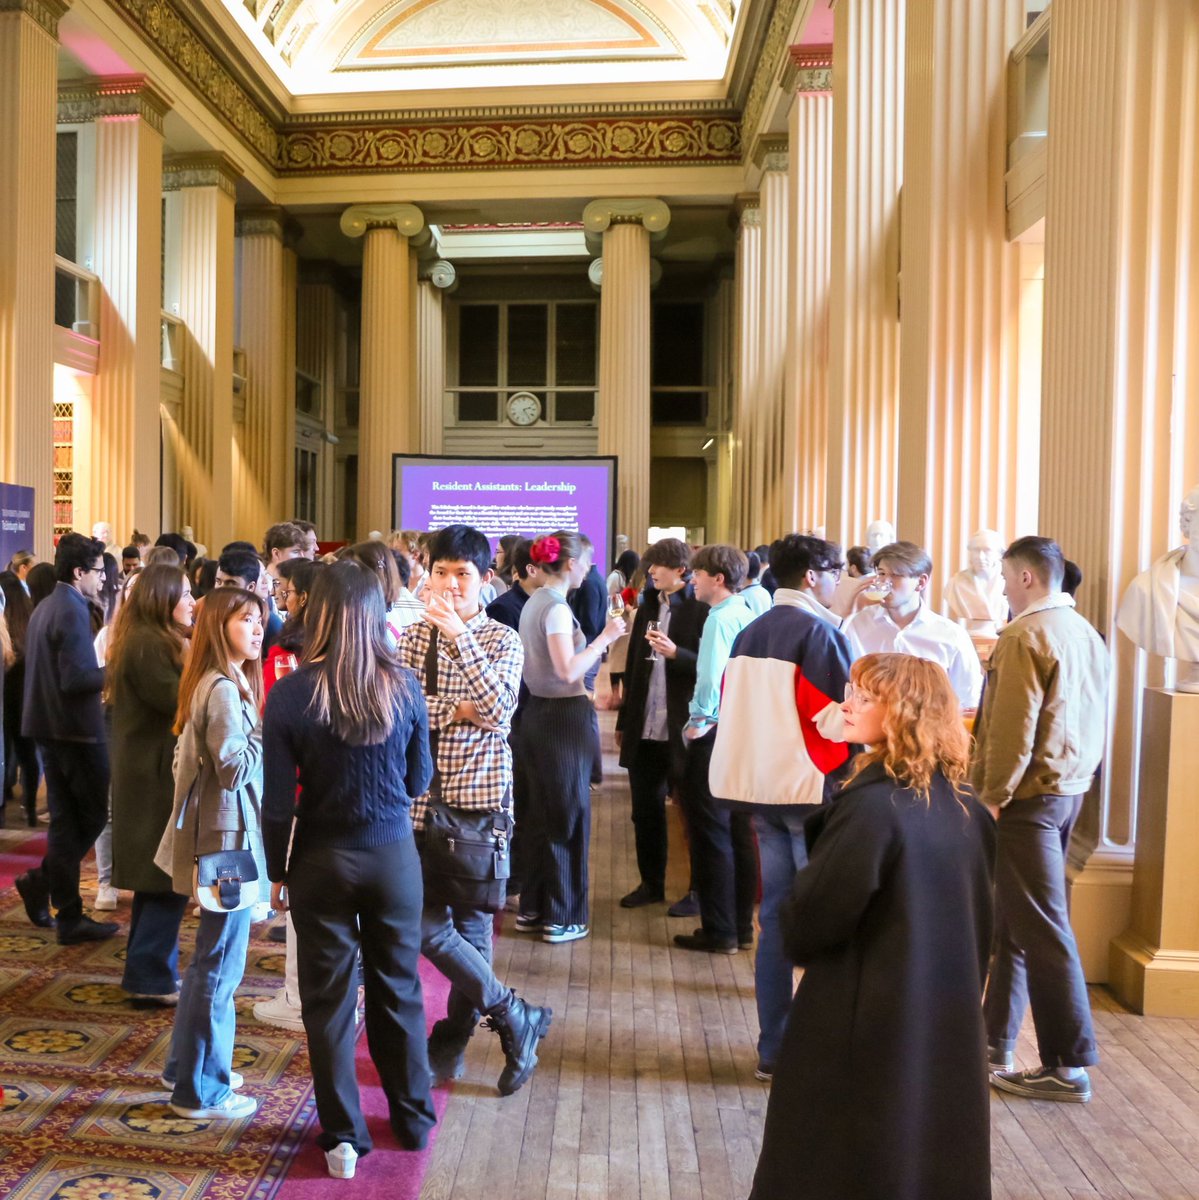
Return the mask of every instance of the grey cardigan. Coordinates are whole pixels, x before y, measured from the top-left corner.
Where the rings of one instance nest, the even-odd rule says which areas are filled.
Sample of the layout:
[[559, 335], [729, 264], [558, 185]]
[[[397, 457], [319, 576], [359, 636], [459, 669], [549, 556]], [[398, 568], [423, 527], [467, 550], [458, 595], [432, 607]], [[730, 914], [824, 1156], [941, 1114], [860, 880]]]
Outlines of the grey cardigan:
[[[154, 861], [171, 878], [174, 892], [192, 895], [195, 856], [227, 849], [251, 849], [258, 865], [260, 880], [267, 880], [261, 830], [261, 803], [263, 780], [262, 720], [254, 703], [244, 700], [236, 684], [226, 676], [214, 670], [205, 675], [195, 693], [191, 715], [177, 743], [174, 761], [174, 800], [172, 812]], [[195, 782], [196, 787], [181, 824], [180, 815]], [[197, 838], [196, 804], [200, 818]]]

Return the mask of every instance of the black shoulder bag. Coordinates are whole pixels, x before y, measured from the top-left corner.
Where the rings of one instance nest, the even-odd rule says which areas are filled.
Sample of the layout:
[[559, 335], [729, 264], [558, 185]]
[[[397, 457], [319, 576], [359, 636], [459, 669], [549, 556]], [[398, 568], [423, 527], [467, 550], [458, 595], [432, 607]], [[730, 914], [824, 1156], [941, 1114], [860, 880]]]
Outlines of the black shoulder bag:
[[[441, 779], [437, 766], [439, 733], [430, 729], [429, 742], [434, 767], [425, 816], [421, 853], [425, 900], [428, 904], [454, 906], [495, 913], [503, 909], [510, 870], [510, 848], [514, 822], [510, 804], [495, 810], [469, 810], [447, 804], [442, 799]], [[437, 696], [438, 631], [433, 627], [425, 662], [426, 696]]]

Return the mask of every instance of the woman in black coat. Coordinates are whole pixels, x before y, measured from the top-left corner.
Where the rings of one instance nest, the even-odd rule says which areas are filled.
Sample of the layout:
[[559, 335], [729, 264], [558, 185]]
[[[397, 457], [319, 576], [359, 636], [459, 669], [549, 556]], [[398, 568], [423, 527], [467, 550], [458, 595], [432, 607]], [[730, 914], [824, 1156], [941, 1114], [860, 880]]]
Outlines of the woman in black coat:
[[991, 933], [995, 822], [965, 787], [969, 743], [947, 675], [939, 665], [905, 655], [871, 653], [854, 664], [844, 715], [847, 741], [866, 745], [836, 801], [813, 817], [806, 827], [811, 861], [799, 874], [783, 922], [789, 954], [805, 971], [794, 1000], [775, 1073], [752, 1200], [986, 1200], [990, 1197], [989, 1102], [981, 1003]]

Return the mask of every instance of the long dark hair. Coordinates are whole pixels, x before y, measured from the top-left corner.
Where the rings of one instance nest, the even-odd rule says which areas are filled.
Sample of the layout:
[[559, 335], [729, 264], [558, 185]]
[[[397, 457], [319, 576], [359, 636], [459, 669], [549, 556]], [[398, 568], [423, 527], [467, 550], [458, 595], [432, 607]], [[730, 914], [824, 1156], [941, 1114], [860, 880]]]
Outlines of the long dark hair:
[[54, 565], [48, 562], [39, 562], [32, 567], [28, 573], [25, 580], [34, 607], [54, 591], [57, 581]]
[[139, 574], [136, 584], [130, 589], [113, 625], [106, 656], [107, 678], [106, 690], [111, 698], [112, 681], [117, 677], [124, 658], [134, 644], [142, 645], [156, 641], [166, 649], [169, 662], [182, 673], [184, 649], [190, 630], [177, 624], [174, 619], [174, 611], [183, 596], [185, 578], [182, 569], [163, 564], [145, 567]]
[[389, 608], [400, 596], [404, 586], [401, 582], [399, 572], [391, 553], [386, 545], [379, 541], [367, 541], [350, 546], [345, 552], [345, 557], [362, 565], [374, 573], [378, 579], [384, 595], [385, 606]]
[[380, 744], [390, 736], [400, 707], [421, 701], [411, 673], [401, 666], [387, 643], [386, 612], [382, 587], [373, 571], [354, 560], [335, 563], [316, 574], [309, 596], [303, 662], [316, 668], [316, 684], [309, 713], [348, 745]]
[[300, 595], [305, 596], [305, 603], [294, 612], [289, 603], [288, 614], [276, 643], [282, 649], [291, 653], [302, 654], [304, 644], [308, 606], [307, 600], [310, 594], [313, 581], [318, 572], [325, 568], [325, 564], [303, 558], [282, 560], [277, 567], [280, 576], [288, 585], [293, 596]]
[[15, 656], [19, 658], [23, 656], [26, 632], [33, 609], [33, 601], [14, 572], [6, 572], [0, 575], [0, 587], [5, 599], [5, 614]]

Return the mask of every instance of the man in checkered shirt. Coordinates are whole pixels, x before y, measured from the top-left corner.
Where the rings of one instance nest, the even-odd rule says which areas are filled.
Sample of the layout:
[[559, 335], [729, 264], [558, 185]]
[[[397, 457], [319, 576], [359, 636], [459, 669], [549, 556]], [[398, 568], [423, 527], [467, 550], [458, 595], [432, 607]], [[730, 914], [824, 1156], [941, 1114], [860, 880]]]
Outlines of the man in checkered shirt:
[[[467, 525], [452, 525], [431, 536], [424, 620], [401, 631], [396, 650], [401, 662], [416, 673], [428, 704], [430, 737], [435, 744], [435, 783], [444, 804], [476, 811], [512, 810], [512, 760], [508, 737], [523, 668], [523, 648], [518, 633], [487, 616], [480, 603], [481, 588], [492, 577], [490, 543], [484, 534]], [[422, 952], [452, 983], [447, 1016], [435, 1024], [428, 1043], [429, 1059], [435, 1085], [462, 1076], [466, 1047], [481, 1014], [501, 1039], [507, 1062], [498, 1084], [501, 1095], [512, 1094], [530, 1077], [537, 1063], [536, 1048], [553, 1019], [551, 1009], [529, 1005], [495, 978], [492, 968], [492, 914], [462, 907], [426, 903], [422, 916]], [[427, 795], [415, 799], [412, 810], [413, 827], [422, 831], [429, 800]]]

